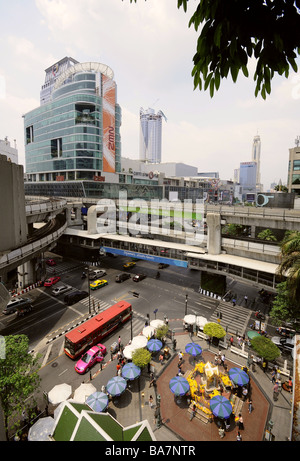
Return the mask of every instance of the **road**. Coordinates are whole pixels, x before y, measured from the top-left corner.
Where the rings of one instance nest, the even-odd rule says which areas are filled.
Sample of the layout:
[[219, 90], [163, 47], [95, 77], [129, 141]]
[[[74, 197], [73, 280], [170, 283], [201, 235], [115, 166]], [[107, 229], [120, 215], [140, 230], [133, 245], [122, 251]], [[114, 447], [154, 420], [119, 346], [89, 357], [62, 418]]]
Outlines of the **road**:
[[[108, 281], [108, 285], [92, 292], [90, 302], [91, 313], [101, 311], [122, 299], [131, 303], [133, 308], [133, 318], [132, 323], [133, 337], [141, 333], [148, 315], [150, 319], [168, 317], [170, 329], [175, 331], [182, 330], [182, 322], [185, 312], [203, 316], [212, 321], [218, 321], [218, 313], [222, 313], [221, 325], [230, 333], [243, 334], [254, 320], [254, 314], [250, 307], [257, 293], [257, 289], [230, 281], [230, 286], [237, 294], [237, 306], [198, 294], [200, 272], [173, 266], [160, 270], [160, 279], [156, 280], [157, 265], [147, 261], [137, 261], [135, 266], [128, 271], [133, 275], [142, 272], [148, 276], [138, 283], [130, 279], [120, 283], [115, 283], [115, 276], [123, 270], [123, 264], [129, 260], [123, 257], [113, 258], [106, 256], [101, 259], [100, 268], [107, 270], [107, 275], [103, 277]], [[0, 315], [0, 335], [25, 334], [29, 337], [30, 350], [41, 355], [41, 366], [42, 390], [48, 392], [54, 385], [67, 382], [75, 389], [84, 381], [90, 380], [88, 375], [78, 375], [74, 369], [75, 363], [64, 354], [64, 332], [89, 315], [89, 302], [88, 297], [72, 306], [66, 306], [63, 302], [64, 294], [54, 298], [51, 292], [52, 288], [40, 287], [23, 296], [29, 296], [33, 302], [33, 311], [18, 319], [15, 314], [8, 316]], [[82, 280], [81, 275], [86, 263], [56, 257], [55, 275], [59, 275], [62, 281], [75, 289], [89, 290], [87, 279]], [[109, 351], [111, 345], [120, 335], [124, 346], [131, 340], [131, 325], [129, 321], [122, 329], [116, 331], [103, 341]], [[102, 371], [104, 381], [110, 379], [115, 373], [114, 367], [107, 366], [111, 355], [107, 354]], [[245, 292], [248, 294], [248, 306], [242, 306]], [[276, 334], [273, 326], [267, 325], [270, 336]], [[47, 276], [54, 275], [54, 268], [47, 268]], [[99, 370], [99, 365], [95, 365], [91, 373]], [[133, 292], [138, 293], [139, 297], [134, 297]]]

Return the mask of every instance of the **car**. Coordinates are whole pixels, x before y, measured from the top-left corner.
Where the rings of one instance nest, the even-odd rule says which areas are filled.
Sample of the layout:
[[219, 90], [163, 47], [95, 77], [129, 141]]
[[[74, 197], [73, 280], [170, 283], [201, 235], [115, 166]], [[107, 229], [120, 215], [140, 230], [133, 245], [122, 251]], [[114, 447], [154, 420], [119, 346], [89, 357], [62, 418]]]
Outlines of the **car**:
[[55, 260], [53, 259], [48, 259], [47, 261], [46, 259], [46, 264], [50, 266], [55, 266], [56, 264]]
[[146, 278], [146, 275], [144, 274], [137, 274], [133, 277], [133, 281], [138, 282]]
[[275, 336], [271, 338], [271, 340], [279, 349], [292, 352], [294, 348], [295, 342], [295, 338], [291, 338], [293, 339], [277, 336]]
[[61, 285], [63, 286], [59, 286], [55, 287], [52, 291], [52, 294], [55, 296], [57, 296], [70, 290], [73, 287], [66, 285]]
[[293, 337], [296, 333], [297, 332], [293, 329], [285, 327], [277, 327], [276, 330], [278, 334], [284, 337], [293, 338]]
[[75, 371], [80, 374], [83, 374], [87, 372], [96, 362], [102, 362], [106, 353], [106, 348], [105, 346], [101, 344], [97, 344], [91, 348], [84, 354], [82, 356], [75, 365]]
[[158, 267], [159, 269], [163, 269], [169, 267], [169, 264], [161, 263], [159, 263]]
[[95, 290], [104, 286], [108, 285], [108, 284], [107, 280], [96, 280], [90, 284], [90, 288], [91, 290]]
[[85, 298], [89, 296], [88, 292], [86, 291], [82, 291], [76, 290], [76, 291], [69, 294], [65, 295], [64, 299], [64, 303], [69, 306], [74, 304]]
[[44, 286], [47, 287], [53, 286], [55, 284], [61, 279], [59, 276], [49, 277], [44, 283]]
[[115, 281], [118, 283], [120, 283], [126, 280], [131, 278], [131, 275], [129, 273], [125, 273], [126, 272], [116, 275], [116, 277]]
[[104, 277], [102, 276], [106, 275], [106, 271], [104, 270], [94, 270], [90, 272], [89, 273], [89, 278], [90, 280], [94, 280], [100, 277]]
[[123, 265], [123, 268], [126, 269], [132, 267], [133, 267], [137, 264], [135, 262], [131, 261], [132, 262], [128, 262]]

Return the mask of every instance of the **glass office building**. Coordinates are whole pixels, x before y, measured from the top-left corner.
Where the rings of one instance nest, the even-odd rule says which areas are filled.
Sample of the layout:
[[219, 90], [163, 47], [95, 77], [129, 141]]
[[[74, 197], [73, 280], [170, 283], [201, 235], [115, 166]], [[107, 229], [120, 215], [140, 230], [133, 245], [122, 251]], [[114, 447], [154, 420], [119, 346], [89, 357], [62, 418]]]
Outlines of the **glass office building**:
[[24, 115], [26, 172], [28, 182], [43, 182], [89, 180], [103, 182], [108, 181], [105, 175], [111, 178], [110, 174], [120, 173], [121, 169], [121, 141], [120, 137], [121, 115], [121, 109], [117, 102], [117, 90], [113, 72], [108, 66], [95, 62], [80, 63], [68, 56], [46, 69], [45, 81], [40, 94], [41, 106]]

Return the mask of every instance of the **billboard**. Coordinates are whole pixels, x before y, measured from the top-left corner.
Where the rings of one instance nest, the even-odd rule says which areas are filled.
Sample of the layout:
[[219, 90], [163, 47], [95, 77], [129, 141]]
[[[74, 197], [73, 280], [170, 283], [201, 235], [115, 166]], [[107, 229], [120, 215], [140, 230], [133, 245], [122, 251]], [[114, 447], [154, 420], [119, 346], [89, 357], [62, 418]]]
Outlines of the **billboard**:
[[103, 171], [115, 173], [115, 116], [116, 94], [116, 86], [115, 81], [102, 74], [102, 86], [103, 108]]

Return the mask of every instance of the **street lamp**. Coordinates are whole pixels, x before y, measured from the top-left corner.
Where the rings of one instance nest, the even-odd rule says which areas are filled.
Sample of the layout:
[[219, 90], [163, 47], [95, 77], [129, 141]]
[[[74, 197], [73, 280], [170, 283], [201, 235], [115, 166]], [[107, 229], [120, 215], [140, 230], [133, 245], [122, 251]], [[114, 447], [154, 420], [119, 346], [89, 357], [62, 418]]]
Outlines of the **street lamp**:
[[185, 315], [187, 315], [187, 306], [188, 298], [188, 294], [186, 294], [185, 307]]
[[87, 269], [88, 287], [88, 291], [89, 307], [89, 314], [91, 313], [90, 298], [90, 276], [89, 267], [85, 267], [86, 271]]

